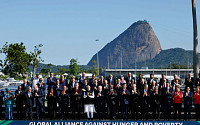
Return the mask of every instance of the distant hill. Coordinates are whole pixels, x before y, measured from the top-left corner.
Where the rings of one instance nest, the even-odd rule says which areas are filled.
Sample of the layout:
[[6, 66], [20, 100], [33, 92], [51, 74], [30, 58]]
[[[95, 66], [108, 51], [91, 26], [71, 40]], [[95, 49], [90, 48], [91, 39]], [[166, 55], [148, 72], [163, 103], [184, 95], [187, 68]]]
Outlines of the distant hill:
[[[41, 70], [42, 69], [51, 69], [52, 72], [58, 72], [60, 68], [62, 68], [69, 69], [69, 65], [54, 65], [51, 67], [48, 66], [48, 64], [39, 63], [38, 66], [36, 73], [37, 72], [38, 74]], [[92, 68], [92, 67], [85, 65], [80, 65], [80, 68], [84, 70], [87, 70]], [[32, 72], [33, 68], [32, 66], [29, 66], [29, 72]]]
[[[121, 66], [121, 61], [122, 59], [122, 64], [124, 68], [126, 68], [131, 67], [133, 62], [141, 62], [146, 60], [153, 59], [156, 55], [160, 53], [161, 49], [160, 43], [155, 34], [151, 26], [148, 22], [144, 20], [145, 21], [139, 21], [134, 23], [127, 29], [125, 31], [112, 41], [103, 47], [99, 52], [99, 63], [100, 67], [108, 67], [108, 59], [109, 61], [109, 68], [120, 68]], [[95, 54], [90, 61], [89, 60], [88, 66], [92, 66], [93, 65], [92, 61], [97, 59], [97, 54]]]
[[[171, 64], [180, 63], [182, 65], [186, 65], [186, 67], [189, 63], [189, 66], [192, 66], [193, 62], [193, 51], [189, 50], [185, 50], [181, 48], [173, 48], [171, 49], [163, 50], [151, 60], [147, 60], [142, 62], [139, 62], [135, 65], [137, 65], [137, 68], [142, 68], [140, 67], [148, 66], [149, 68], [153, 68], [153, 64], [154, 64], [154, 68], [161, 68], [159, 67], [165, 68], [169, 66], [171, 61]], [[130, 68], [134, 68], [132, 67], [127, 67]]]

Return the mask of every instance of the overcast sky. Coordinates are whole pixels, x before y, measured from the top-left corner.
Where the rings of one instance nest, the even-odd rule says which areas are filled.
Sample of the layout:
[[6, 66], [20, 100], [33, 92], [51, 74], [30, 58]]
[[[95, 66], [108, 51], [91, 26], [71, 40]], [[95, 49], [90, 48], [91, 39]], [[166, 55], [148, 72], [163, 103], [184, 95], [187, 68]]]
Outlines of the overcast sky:
[[[116, 0], [42, 0], [0, 0], [0, 47], [2, 47], [5, 42], [13, 43], [20, 42], [24, 42], [28, 52], [33, 51], [35, 45], [41, 43], [44, 45], [42, 49], [42, 57], [46, 63], [50, 63], [58, 65], [68, 65], [71, 58], [78, 58], [80, 64], [86, 65], [96, 52], [98, 48], [103, 48], [106, 44], [110, 42], [135, 22], [142, 19], [148, 20], [160, 42], [163, 49], [175, 48], [176, 47], [183, 48], [187, 50], [193, 50], [193, 38], [191, 0]], [[200, 33], [200, 1], [196, 0], [197, 10], [198, 30]], [[99, 43], [94, 41], [99, 38]], [[2, 54], [0, 58], [3, 59]]]

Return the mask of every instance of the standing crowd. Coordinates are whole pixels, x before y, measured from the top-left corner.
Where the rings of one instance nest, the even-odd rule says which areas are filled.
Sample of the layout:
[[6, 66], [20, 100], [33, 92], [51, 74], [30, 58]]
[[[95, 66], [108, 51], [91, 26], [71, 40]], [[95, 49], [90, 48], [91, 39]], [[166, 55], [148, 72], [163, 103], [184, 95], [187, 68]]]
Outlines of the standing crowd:
[[[48, 117], [52, 120], [59, 118], [65, 120], [69, 118], [80, 120], [86, 117], [89, 120], [93, 120], [94, 116], [101, 120], [105, 118], [114, 119], [118, 118], [120, 115], [120, 119], [125, 120], [131, 119], [136, 120], [148, 120], [151, 113], [154, 120], [160, 120], [161, 116], [165, 120], [180, 120], [191, 120], [191, 110], [193, 105], [195, 106], [196, 118], [198, 121], [200, 117], [200, 78], [193, 80], [191, 73], [189, 73], [183, 84], [175, 73], [174, 78], [171, 82], [166, 78], [165, 74], [162, 74], [162, 78], [158, 80], [154, 78], [154, 74], [150, 74], [150, 79], [145, 80], [141, 74], [135, 80], [130, 71], [125, 79], [122, 75], [116, 80], [111, 73], [108, 79], [104, 79], [102, 75], [99, 80], [94, 73], [91, 80], [87, 78], [83, 71], [81, 78], [76, 80], [74, 76], [71, 77], [69, 83], [67, 79], [65, 79], [63, 74], [60, 79], [57, 79], [52, 72], [49, 78], [47, 78], [47, 83], [44, 83], [42, 77], [41, 79], [39, 73], [31, 85], [25, 78], [23, 84], [18, 87], [14, 94], [7, 88], [5, 94], [0, 88], [0, 119], [2, 119], [2, 105], [5, 101], [5, 120], [13, 119], [13, 109], [14, 99], [16, 98], [15, 105], [16, 103], [16, 113], [17, 111], [16, 119], [22, 119], [25, 114], [25, 120], [33, 120], [33, 109], [36, 109], [36, 119], [40, 120], [47, 117], [46, 111], [48, 113]], [[181, 116], [182, 109], [184, 109], [184, 117]], [[182, 92], [181, 90], [181, 86], [185, 86]], [[45, 108], [45, 104], [47, 104], [47, 108]], [[48, 91], [46, 95], [46, 91]]]

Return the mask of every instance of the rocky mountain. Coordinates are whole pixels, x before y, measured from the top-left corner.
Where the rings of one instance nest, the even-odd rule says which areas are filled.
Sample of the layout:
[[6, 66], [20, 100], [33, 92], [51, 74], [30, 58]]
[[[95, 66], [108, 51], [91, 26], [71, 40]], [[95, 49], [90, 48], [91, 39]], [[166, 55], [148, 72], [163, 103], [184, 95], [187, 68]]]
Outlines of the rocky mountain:
[[[122, 68], [127, 68], [132, 67], [135, 63], [136, 62], [142, 62], [146, 60], [151, 60], [162, 51], [160, 43], [153, 30], [151, 26], [146, 20], [142, 20], [134, 23], [127, 29], [121, 34], [119, 36], [109, 43], [99, 51], [99, 66], [102, 67], [107, 67], [108, 69], [108, 61], [109, 63], [109, 68], [120, 68], [122, 63]], [[95, 65], [91, 62], [94, 60], [97, 60], [97, 54], [95, 54], [89, 62], [88, 65], [90, 66]]]

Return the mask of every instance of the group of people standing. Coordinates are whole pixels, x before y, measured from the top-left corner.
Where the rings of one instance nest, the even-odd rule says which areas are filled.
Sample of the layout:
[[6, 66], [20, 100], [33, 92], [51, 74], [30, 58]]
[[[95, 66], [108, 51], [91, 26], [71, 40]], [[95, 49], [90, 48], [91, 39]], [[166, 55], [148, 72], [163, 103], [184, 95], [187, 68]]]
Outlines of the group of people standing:
[[[162, 78], [158, 80], [154, 78], [154, 74], [150, 74], [150, 78], [146, 81], [141, 74], [136, 80], [129, 71], [127, 78], [120, 76], [119, 78], [115, 79], [111, 73], [108, 79], [106, 79], [102, 76], [98, 80], [95, 74], [92, 75], [92, 79], [88, 79], [83, 71], [81, 78], [76, 80], [74, 76], [71, 77], [69, 83], [67, 79], [66, 80], [62, 74], [59, 80], [51, 73], [45, 84], [38, 74], [36, 78], [31, 85], [25, 78], [23, 84], [19, 86], [14, 96], [9, 89], [6, 89], [6, 94], [0, 90], [0, 118], [1, 118], [3, 99], [4, 97], [5, 105], [5, 119], [13, 119], [13, 101], [16, 97], [16, 103], [17, 119], [22, 119], [23, 111], [25, 111], [25, 118], [31, 120], [33, 119], [33, 106], [36, 110], [36, 119], [41, 120], [45, 115], [45, 109], [48, 109], [48, 115], [51, 120], [55, 119], [56, 117], [65, 120], [69, 118], [69, 112], [72, 112], [71, 118], [80, 120], [80, 119], [84, 118], [81, 112], [86, 114], [87, 119], [92, 120], [94, 117], [94, 112], [97, 112], [97, 118], [102, 121], [104, 118], [115, 119], [120, 115], [122, 120], [126, 120], [130, 119], [137, 120], [149, 119], [149, 113], [153, 114], [153, 119], [160, 120], [161, 112], [164, 120], [171, 120], [173, 115], [174, 120], [181, 120], [182, 104], [184, 104], [184, 120], [191, 120], [191, 113], [192, 105], [195, 104], [196, 117], [198, 121], [200, 117], [200, 77], [194, 80], [189, 72], [188, 78], [186, 78], [183, 85], [175, 73], [174, 78], [171, 82], [166, 78], [165, 74], [162, 74]], [[182, 92], [181, 90], [181, 86], [185, 86]], [[46, 103], [48, 108], [44, 108]], [[47, 94], [44, 93], [48, 90]]]

